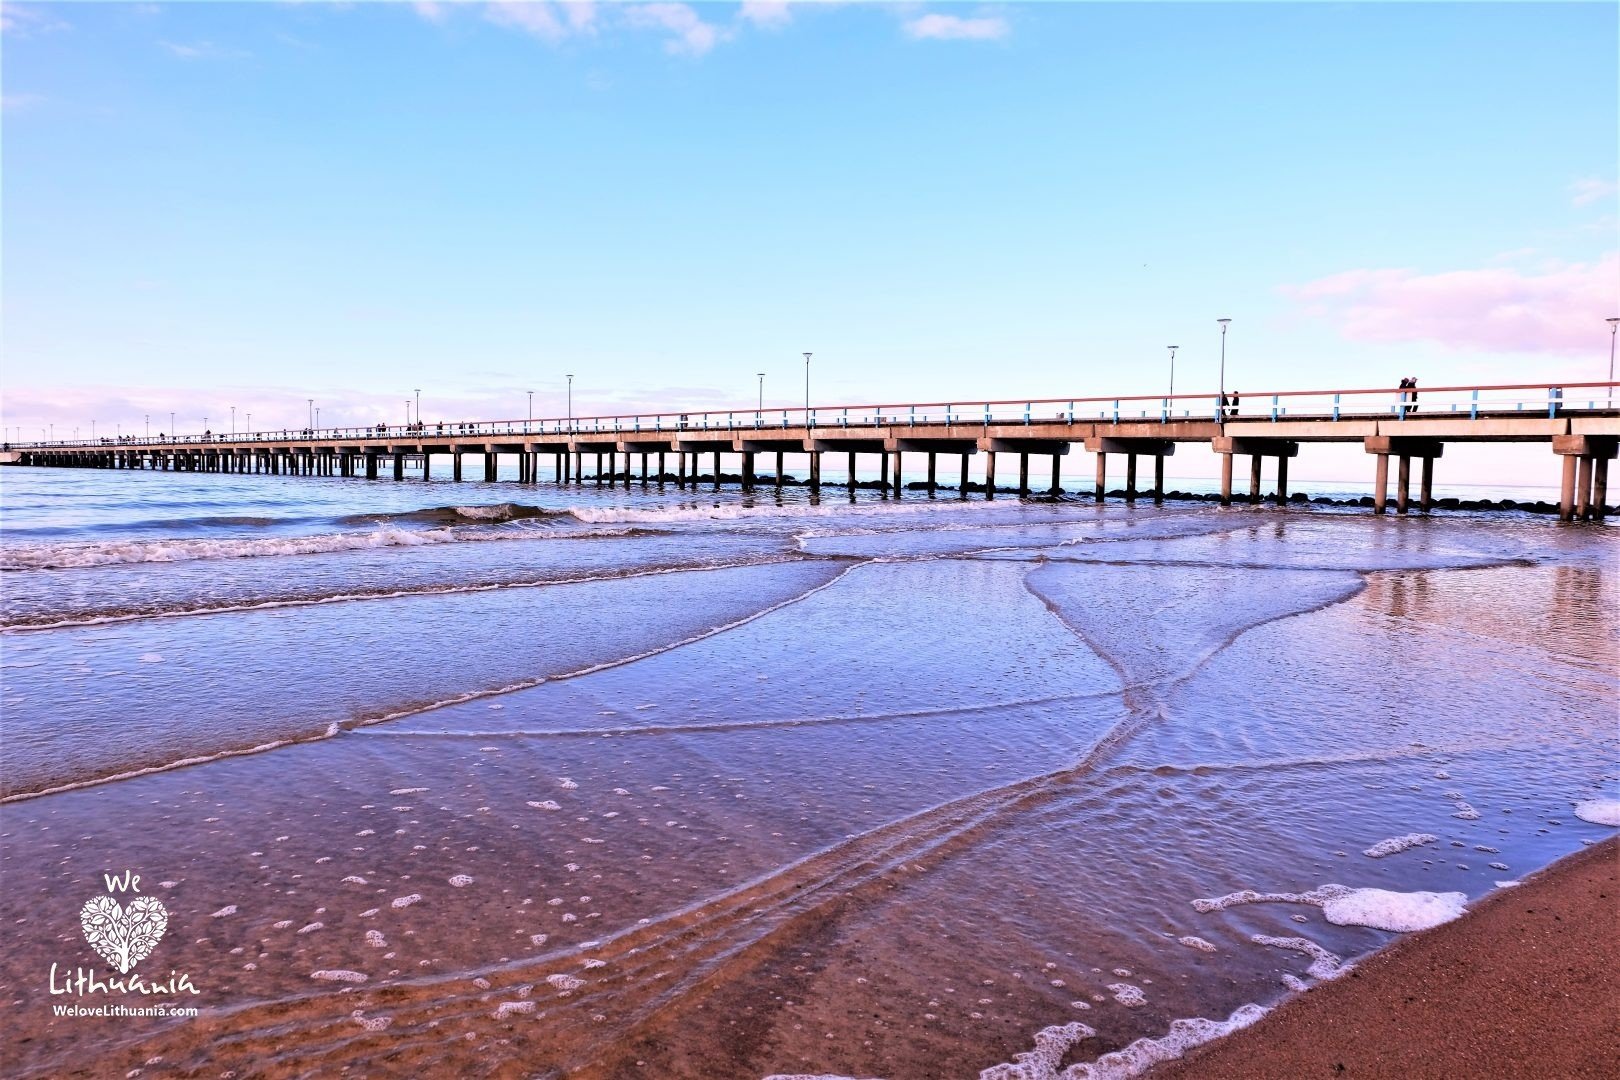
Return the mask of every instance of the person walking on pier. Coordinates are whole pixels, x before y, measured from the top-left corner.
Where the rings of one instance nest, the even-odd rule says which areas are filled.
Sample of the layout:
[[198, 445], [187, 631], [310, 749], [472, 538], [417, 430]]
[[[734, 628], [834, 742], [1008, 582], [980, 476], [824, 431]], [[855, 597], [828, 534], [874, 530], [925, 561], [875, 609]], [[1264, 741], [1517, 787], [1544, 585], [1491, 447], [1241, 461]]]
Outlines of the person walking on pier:
[[1231, 399], [1231, 415], [1234, 417], [1238, 416], [1240, 407], [1240, 392], [1234, 390]]

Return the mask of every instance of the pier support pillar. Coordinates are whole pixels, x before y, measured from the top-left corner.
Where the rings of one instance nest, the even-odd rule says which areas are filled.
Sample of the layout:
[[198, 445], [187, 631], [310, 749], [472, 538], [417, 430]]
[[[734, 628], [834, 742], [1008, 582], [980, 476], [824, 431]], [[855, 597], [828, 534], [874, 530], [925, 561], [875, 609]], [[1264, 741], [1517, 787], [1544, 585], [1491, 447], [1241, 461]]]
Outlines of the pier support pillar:
[[398, 481], [403, 480], [404, 474], [404, 463], [405, 455], [400, 452], [393, 453], [393, 480]]
[[1607, 487], [1609, 463], [1607, 458], [1597, 457], [1594, 463], [1592, 509], [1592, 520], [1601, 521], [1606, 517], [1607, 494]]
[[1054, 454], [1052, 457], [1052, 476], [1050, 493], [1055, 496], [1062, 494], [1060, 470], [1061, 464], [1061, 455]]
[[1233, 486], [1233, 454], [1221, 455], [1221, 478], [1220, 505], [1224, 507], [1230, 506]]
[[1276, 502], [1279, 507], [1286, 505], [1288, 500], [1288, 458], [1281, 456], [1278, 460], [1277, 481]]
[[1098, 452], [1095, 457], [1094, 501], [1099, 504], [1105, 502], [1106, 490], [1106, 470], [1107, 452]]
[[1021, 498], [1028, 497], [1030, 493], [1029, 484], [1029, 454], [1025, 452], [1019, 452], [1019, 477], [1018, 492]]
[[[1162, 505], [1164, 500], [1164, 454], [1155, 454], [1154, 459], [1154, 505]], [[1286, 475], [1285, 470], [1282, 475]]]
[[430, 471], [431, 455], [425, 448], [422, 457], [422, 479], [427, 482], [430, 478]]
[[961, 455], [959, 487], [959, 499], [966, 499], [968, 494], [969, 472], [969, 455], [965, 453]]
[[687, 466], [687, 455], [685, 451], [677, 451], [677, 463], [678, 467], [677, 484], [679, 489], [684, 490], [686, 486]]
[[902, 453], [897, 450], [894, 455], [893, 493], [896, 499], [901, 497], [903, 490], [903, 481], [902, 477], [903, 465]]
[[755, 485], [755, 452], [744, 451], [742, 455], [742, 486], [745, 491], [751, 491]]
[[995, 495], [996, 455], [995, 450], [988, 450], [986, 454], [985, 491], [987, 501], [993, 500]]
[[721, 451], [717, 450], [713, 454], [713, 490], [719, 491], [721, 484]]
[[883, 498], [887, 498], [889, 494], [889, 459], [886, 451], [880, 451], [880, 490]]
[[1396, 495], [1397, 513], [1403, 515], [1408, 512], [1409, 506], [1411, 472], [1410, 465], [1410, 455], [1402, 454], [1398, 456], [1397, 488]]
[[459, 451], [452, 454], [453, 481], [459, 482], [463, 480], [463, 454]]
[[779, 490], [783, 485], [784, 461], [784, 453], [778, 450], [775, 454], [774, 486]]
[[1431, 512], [1433, 504], [1433, 489], [1434, 457], [1422, 457], [1421, 462], [1420, 491], [1420, 508], [1422, 512], [1427, 513]]
[[649, 470], [649, 454], [644, 451], [641, 454], [640, 482], [643, 488], [647, 487], [649, 478], [648, 474]]
[[657, 465], [658, 483], [661, 488], [664, 485], [666, 472], [665, 467], [665, 452], [659, 451], [657, 457]]
[[1260, 503], [1261, 499], [1262, 466], [1263, 462], [1262, 456], [1258, 454], [1250, 454], [1250, 478], [1249, 503], [1252, 505]]
[[1559, 519], [1565, 522], [1572, 521], [1575, 499], [1575, 487], [1577, 478], [1578, 456], [1573, 454], [1562, 455], [1561, 482], [1559, 509]]
[[1128, 504], [1135, 503], [1137, 496], [1137, 453], [1130, 452], [1126, 454], [1127, 460], [1125, 499]]
[[1574, 511], [1576, 520], [1589, 520], [1593, 469], [1593, 459], [1591, 455], [1580, 455], [1578, 461]]
[[852, 498], [857, 490], [856, 467], [857, 458], [855, 451], [850, 451], [847, 455], [847, 477], [848, 487]]
[[809, 477], [812, 494], [819, 494], [821, 483], [821, 472], [822, 456], [821, 451], [812, 449], [810, 453], [809, 468], [810, 477]]
[[927, 470], [926, 480], [927, 492], [930, 498], [935, 497], [937, 486], [936, 460], [937, 453], [929, 451], [926, 458]]
[[1386, 514], [1388, 483], [1388, 454], [1377, 454], [1376, 459], [1374, 488], [1373, 497], [1375, 514]]

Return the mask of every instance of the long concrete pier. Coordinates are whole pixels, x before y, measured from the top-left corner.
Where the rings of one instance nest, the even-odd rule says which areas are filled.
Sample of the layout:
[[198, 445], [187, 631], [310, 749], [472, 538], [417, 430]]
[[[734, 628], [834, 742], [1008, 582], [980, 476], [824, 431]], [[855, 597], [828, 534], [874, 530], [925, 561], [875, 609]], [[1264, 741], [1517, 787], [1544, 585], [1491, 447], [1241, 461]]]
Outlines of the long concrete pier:
[[[1102, 502], [1109, 454], [1125, 458], [1125, 499], [1164, 500], [1164, 460], [1182, 448], [1206, 447], [1220, 458], [1222, 504], [1262, 501], [1262, 461], [1275, 458], [1275, 501], [1288, 501], [1288, 462], [1313, 443], [1360, 443], [1372, 460], [1374, 513], [1388, 511], [1391, 461], [1395, 463], [1395, 510], [1405, 514], [1413, 505], [1412, 462], [1418, 462], [1417, 509], [1432, 509], [1435, 468], [1447, 443], [1514, 442], [1546, 444], [1560, 462], [1561, 520], [1601, 520], [1605, 511], [1609, 465], [1620, 446], [1616, 383], [1570, 383], [1559, 386], [1507, 385], [1425, 388], [1419, 393], [1394, 388], [1282, 392], [1223, 400], [1214, 395], [850, 406], [443, 423], [221, 435], [213, 434], [5, 444], [13, 464], [405, 479], [407, 458], [420, 459], [422, 479], [432, 478], [434, 457], [448, 457], [453, 480], [463, 480], [465, 457], [478, 457], [484, 482], [496, 481], [501, 455], [516, 456], [520, 483], [537, 483], [542, 459], [551, 456], [556, 483], [585, 483], [588, 459], [593, 481], [697, 484], [703, 459], [713, 458], [709, 483], [720, 486], [723, 454], [738, 458], [742, 487], [756, 487], [759, 455], [775, 455], [774, 481], [782, 483], [784, 453], [809, 455], [809, 487], [822, 487], [825, 458], [844, 465], [853, 490], [859, 455], [878, 455], [881, 489], [898, 494], [905, 489], [907, 455], [922, 455], [928, 492], [938, 488], [941, 457], [956, 470], [960, 497], [976, 490], [995, 498], [999, 460], [1016, 457], [1019, 494], [1033, 492], [1031, 466], [1050, 461], [1051, 490], [1059, 490], [1059, 463], [1077, 447], [1095, 456], [1094, 499]], [[1248, 459], [1248, 490], [1234, 496], [1235, 460]], [[984, 484], [969, 483], [969, 459], [985, 454]], [[1138, 465], [1152, 465], [1151, 487], [1140, 486]]]

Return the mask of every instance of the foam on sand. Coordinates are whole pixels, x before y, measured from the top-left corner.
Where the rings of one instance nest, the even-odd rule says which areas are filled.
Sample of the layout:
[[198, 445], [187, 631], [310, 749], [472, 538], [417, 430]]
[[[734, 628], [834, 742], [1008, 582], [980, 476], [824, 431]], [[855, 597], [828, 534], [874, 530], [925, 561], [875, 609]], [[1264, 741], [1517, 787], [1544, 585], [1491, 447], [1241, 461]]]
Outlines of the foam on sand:
[[1257, 934], [1252, 936], [1250, 940], [1258, 944], [1304, 953], [1313, 959], [1307, 970], [1307, 974], [1320, 980], [1331, 979], [1342, 973], [1343, 962], [1341, 958], [1308, 939], [1300, 937], [1277, 937]]
[[1328, 884], [1304, 893], [1262, 893], [1246, 890], [1215, 898], [1197, 899], [1192, 902], [1194, 909], [1206, 913], [1248, 903], [1302, 903], [1321, 907], [1328, 921], [1337, 925], [1362, 926], [1394, 932], [1407, 932], [1425, 929], [1451, 921], [1465, 912], [1466, 894], [1459, 892], [1434, 893], [1422, 891], [1405, 893], [1373, 888], [1351, 888], [1337, 884]]
[[362, 983], [368, 981], [368, 976], [363, 973], [346, 969], [323, 969], [312, 972], [310, 978], [323, 981], [334, 981], [350, 983]]
[[998, 1065], [980, 1072], [980, 1080], [1125, 1080], [1142, 1075], [1156, 1065], [1182, 1057], [1188, 1050], [1251, 1025], [1265, 1015], [1266, 1009], [1254, 1004], [1247, 1004], [1234, 1011], [1226, 1021], [1217, 1021], [1201, 1018], [1175, 1020], [1164, 1037], [1140, 1039], [1119, 1050], [1102, 1056], [1094, 1062], [1074, 1064], [1059, 1072], [1058, 1068], [1064, 1056], [1080, 1041], [1097, 1033], [1079, 1022], [1047, 1028], [1037, 1034], [1035, 1050], [1015, 1056], [1013, 1064]]
[[1411, 833], [1403, 836], [1386, 839], [1365, 850], [1363, 854], [1368, 857], [1377, 859], [1393, 855], [1417, 846], [1437, 842], [1438, 838], [1435, 834]]
[[1620, 799], [1598, 799], [1581, 802], [1574, 807], [1575, 816], [1590, 823], [1620, 828]]

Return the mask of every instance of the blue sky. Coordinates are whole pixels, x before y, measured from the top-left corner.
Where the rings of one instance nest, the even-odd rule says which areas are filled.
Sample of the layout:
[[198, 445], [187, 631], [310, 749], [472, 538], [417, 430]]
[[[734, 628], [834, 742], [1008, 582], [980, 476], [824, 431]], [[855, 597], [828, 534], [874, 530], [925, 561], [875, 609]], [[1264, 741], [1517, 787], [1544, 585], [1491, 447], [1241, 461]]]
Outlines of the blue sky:
[[802, 401], [802, 350], [814, 350], [817, 401], [897, 401], [1162, 392], [1167, 344], [1179, 343], [1178, 390], [1214, 387], [1218, 316], [1232, 317], [1228, 383], [1247, 390], [1388, 384], [1415, 372], [1427, 383], [1603, 378], [1616, 299], [1617, 9], [1613, 4], [440, 5], [283, 3], [6, 4], [3, 72], [5, 424], [133, 425], [175, 409], [183, 431], [235, 404], [261, 427], [300, 423], [308, 396], [323, 404], [323, 424], [403, 419], [399, 403], [422, 387], [426, 419], [503, 416], [560, 413], [565, 372], [576, 373], [575, 412], [751, 402], [762, 370], [767, 401]]

